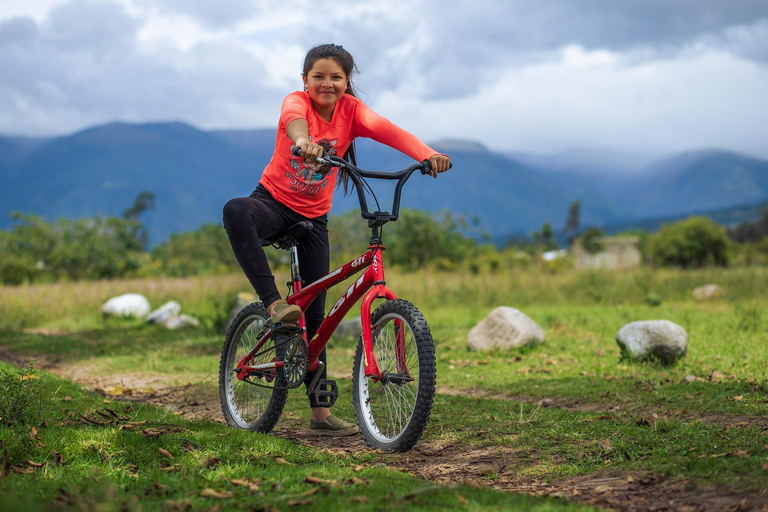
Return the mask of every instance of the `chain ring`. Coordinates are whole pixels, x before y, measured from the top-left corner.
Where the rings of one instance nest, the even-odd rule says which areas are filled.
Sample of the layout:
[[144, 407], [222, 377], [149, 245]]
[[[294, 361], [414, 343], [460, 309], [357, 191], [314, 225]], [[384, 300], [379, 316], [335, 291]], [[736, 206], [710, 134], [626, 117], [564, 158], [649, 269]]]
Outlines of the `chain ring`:
[[[294, 336], [294, 341], [287, 346], [286, 354], [284, 360], [283, 370], [288, 389], [293, 389], [299, 387], [304, 381], [306, 375], [308, 364], [308, 351], [307, 344], [301, 334]], [[297, 346], [294, 352], [294, 345]]]

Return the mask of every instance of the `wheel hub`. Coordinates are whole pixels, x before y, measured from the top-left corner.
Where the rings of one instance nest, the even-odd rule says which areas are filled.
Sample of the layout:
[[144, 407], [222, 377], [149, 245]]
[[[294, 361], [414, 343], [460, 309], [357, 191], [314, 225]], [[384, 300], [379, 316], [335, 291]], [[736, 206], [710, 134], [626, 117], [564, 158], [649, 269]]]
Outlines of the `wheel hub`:
[[380, 382], [383, 384], [387, 384], [391, 383], [397, 385], [403, 385], [414, 381], [415, 379], [409, 376], [398, 373], [385, 373], [387, 372], [381, 374]]

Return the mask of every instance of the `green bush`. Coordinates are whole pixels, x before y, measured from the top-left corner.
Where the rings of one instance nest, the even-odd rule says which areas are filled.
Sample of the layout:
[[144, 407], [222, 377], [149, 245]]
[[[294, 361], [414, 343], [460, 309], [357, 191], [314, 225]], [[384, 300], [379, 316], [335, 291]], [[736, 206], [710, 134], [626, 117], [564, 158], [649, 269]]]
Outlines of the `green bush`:
[[595, 254], [603, 250], [603, 245], [596, 239], [600, 237], [605, 236], [605, 232], [599, 228], [592, 227], [584, 231], [579, 237], [583, 248], [589, 254]]
[[194, 275], [213, 275], [236, 271], [239, 267], [235, 258], [224, 228], [220, 225], [210, 223], [202, 226], [197, 230], [189, 232], [172, 234], [170, 238], [153, 249], [150, 266], [151, 270], [150, 274], [159, 274], [174, 277], [182, 277]]
[[672, 266], [684, 268], [695, 268], [707, 266], [728, 266], [728, 236], [725, 228], [706, 217], [691, 217], [679, 222], [663, 226], [661, 230], [652, 236], [650, 242], [650, 248], [653, 264], [657, 266]]
[[21, 426], [39, 423], [41, 418], [43, 402], [45, 397], [43, 381], [37, 376], [31, 361], [29, 367], [11, 370], [0, 369], [0, 420], [7, 425]]
[[[454, 269], [461, 263], [479, 255], [477, 241], [464, 234], [470, 228], [468, 223], [463, 217], [455, 217], [446, 211], [435, 214], [420, 210], [406, 209], [401, 211], [397, 221], [384, 225], [382, 234], [383, 244], [387, 249], [385, 256], [387, 263], [396, 265], [412, 270], [431, 266], [440, 269]], [[372, 232], [357, 210], [334, 216], [329, 219], [329, 243], [334, 264], [341, 264], [364, 252]], [[477, 272], [486, 267], [493, 269], [499, 267], [498, 252], [493, 249], [497, 261], [480, 261], [470, 264], [470, 271]], [[485, 256], [489, 256], [488, 251], [481, 251]]]
[[11, 230], [0, 232], [0, 251], [3, 256], [3, 262], [0, 266], [0, 282], [7, 284], [19, 284], [23, 282], [113, 278], [134, 276], [140, 265], [140, 255], [144, 252], [140, 238], [142, 227], [141, 222], [111, 217], [88, 217], [72, 220], [63, 218], [50, 223], [40, 216], [15, 213], [13, 217], [16, 223]]

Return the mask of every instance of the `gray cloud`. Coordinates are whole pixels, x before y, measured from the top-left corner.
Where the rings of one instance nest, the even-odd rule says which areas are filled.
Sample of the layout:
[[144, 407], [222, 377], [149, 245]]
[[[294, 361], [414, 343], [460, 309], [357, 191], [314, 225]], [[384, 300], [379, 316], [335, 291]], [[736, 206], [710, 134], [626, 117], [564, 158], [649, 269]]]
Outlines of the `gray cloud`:
[[16, 17], [0, 21], [0, 47], [8, 45], [18, 44], [34, 40], [38, 35], [38, 30], [37, 25], [33, 19], [28, 17]]
[[132, 44], [139, 26], [138, 21], [131, 17], [120, 4], [105, 2], [95, 2], [88, 0], [73, 0], [53, 9], [50, 13], [44, 27], [44, 36], [52, 46], [63, 48], [76, 48], [99, 51], [106, 47], [116, 47], [121, 49]]
[[205, 26], [217, 29], [227, 28], [260, 13], [262, 10], [257, 0], [138, 0], [137, 4], [145, 7], [157, 9], [161, 12], [186, 16]]
[[[137, 121], [183, 119], [207, 127], [273, 126], [284, 94], [300, 85], [301, 54], [316, 43], [335, 42], [346, 46], [359, 62], [361, 95], [419, 134], [484, 139], [483, 131], [505, 126], [503, 138], [491, 141], [501, 148], [508, 140], [542, 149], [576, 143], [597, 145], [601, 139], [617, 148], [626, 140], [694, 146], [694, 140], [732, 143], [765, 131], [765, 88], [768, 78], [768, 3], [763, 0], [697, 0], [618, 2], [614, 0], [455, 0], [448, 4], [434, 0], [339, 0], [321, 13], [304, 0], [69, 0], [38, 19], [20, 17], [0, 19], [0, 133], [59, 133], [114, 119]], [[569, 56], [584, 60], [606, 58], [601, 66], [566, 62]], [[644, 139], [643, 134], [658, 133], [657, 125], [667, 127], [663, 137]], [[505, 122], [520, 127], [510, 138]], [[718, 130], [727, 124], [730, 140]]]
[[[628, 53], [631, 60], [675, 58], [690, 50], [696, 42], [705, 41], [708, 48], [719, 48], [747, 58], [765, 61], [766, 48], [763, 25], [768, 19], [768, 3], [763, 0], [749, 0], [727, 3], [716, 0], [648, 0], [640, 2], [617, 2], [613, 0], [556, 0], [545, 2], [538, 0], [492, 0], [481, 2], [461, 2], [463, 8], [446, 8], [442, 3], [427, 1], [417, 4], [414, 11], [399, 17], [395, 9], [388, 18], [379, 18], [370, 26], [353, 23], [350, 31], [368, 35], [374, 48], [409, 47], [406, 58], [415, 64], [383, 62], [381, 51], [368, 68], [380, 68], [382, 77], [402, 74], [410, 67], [418, 70], [419, 76], [404, 76], [405, 80], [424, 80], [423, 96], [436, 99], [473, 94], [484, 83], [510, 67], [518, 68], [543, 60], [560, 58], [558, 50], [568, 45], [579, 45], [588, 50], [606, 50]], [[392, 35], [390, 25], [401, 29]]]
[[627, 65], [649, 60], [678, 58], [698, 47], [723, 50], [761, 63], [768, 62], [764, 23], [768, 23], [768, 3], [763, 0], [745, 0], [727, 3], [717, 0], [646, 0], [639, 2], [618, 2], [611, 0], [488, 0], [480, 2], [456, 1], [448, 8], [444, 2], [425, 0], [419, 2], [381, 2], [384, 8], [348, 19], [345, 13], [355, 4], [342, 2], [311, 30], [291, 34], [306, 47], [319, 42], [341, 42], [351, 50], [361, 65], [361, 80], [372, 94], [384, 90], [409, 89], [428, 100], [472, 96], [484, 84], [494, 80], [508, 69], [561, 58], [560, 50], [567, 45], [578, 45], [588, 50], [608, 50], [621, 53]]
[[274, 119], [284, 92], [273, 86], [263, 65], [253, 55], [236, 45], [228, 43], [200, 43], [185, 51], [173, 47], [142, 49], [136, 39], [139, 21], [128, 14], [122, 6], [114, 3], [74, 0], [53, 10], [47, 19], [38, 25], [30, 18], [11, 19], [0, 23], [0, 67], [3, 71], [0, 81], [0, 133], [59, 133], [90, 124], [117, 119], [133, 121], [181, 119], [223, 126], [233, 125], [250, 126], [266, 124]]

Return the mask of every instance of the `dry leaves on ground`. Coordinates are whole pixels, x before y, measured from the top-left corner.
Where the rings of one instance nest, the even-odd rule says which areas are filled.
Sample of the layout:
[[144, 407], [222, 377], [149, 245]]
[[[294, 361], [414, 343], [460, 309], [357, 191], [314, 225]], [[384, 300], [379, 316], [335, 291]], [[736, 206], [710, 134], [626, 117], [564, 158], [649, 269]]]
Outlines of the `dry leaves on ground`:
[[219, 491], [215, 489], [210, 488], [206, 488], [201, 490], [199, 494], [200, 496], [205, 497], [216, 499], [225, 499], [234, 497], [234, 493], [229, 491]]

